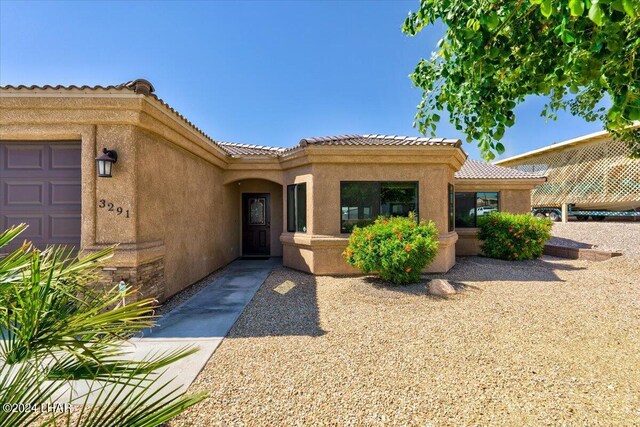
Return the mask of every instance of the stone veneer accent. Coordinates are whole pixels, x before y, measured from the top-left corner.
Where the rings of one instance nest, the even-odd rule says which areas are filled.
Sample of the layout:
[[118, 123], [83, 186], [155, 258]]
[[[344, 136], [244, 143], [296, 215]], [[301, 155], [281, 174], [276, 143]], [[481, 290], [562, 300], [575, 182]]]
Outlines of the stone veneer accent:
[[133, 267], [103, 267], [102, 272], [104, 277], [103, 286], [116, 286], [122, 279], [130, 286], [138, 291], [135, 298], [137, 300], [147, 298], [155, 298], [161, 303], [165, 298], [164, 258], [160, 258], [153, 261]]

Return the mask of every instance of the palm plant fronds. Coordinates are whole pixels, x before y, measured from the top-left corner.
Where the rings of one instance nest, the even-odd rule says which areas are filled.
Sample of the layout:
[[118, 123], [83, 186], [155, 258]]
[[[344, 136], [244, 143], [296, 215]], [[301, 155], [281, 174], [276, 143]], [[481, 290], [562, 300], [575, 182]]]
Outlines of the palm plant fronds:
[[64, 380], [68, 381], [89, 380], [116, 383], [132, 378], [143, 377], [163, 369], [183, 358], [193, 354], [199, 350], [195, 347], [187, 345], [170, 351], [150, 353], [142, 360], [127, 360], [128, 353], [123, 342], [122, 347], [104, 346], [98, 349], [92, 346], [92, 357], [88, 358], [65, 352], [58, 358], [51, 359], [47, 369], [47, 378], [51, 380]]
[[[197, 349], [191, 346], [150, 354], [142, 360], [131, 360], [125, 340], [155, 325], [156, 300], [142, 299], [120, 306], [121, 298], [134, 296], [135, 290], [129, 289], [123, 295], [116, 286], [96, 286], [100, 281], [99, 266], [114, 253], [112, 247], [77, 258], [73, 251], [60, 247], [49, 247], [40, 251], [27, 242], [0, 260], [0, 402], [30, 403], [39, 404], [50, 402], [64, 390], [74, 391], [82, 381], [89, 382], [89, 392], [72, 398], [83, 405], [73, 415], [36, 412], [0, 412], [0, 426], [55, 425], [99, 426], [157, 426], [203, 399], [204, 395], [187, 396], [183, 390], [163, 379], [162, 371], [175, 362], [194, 353]], [[0, 233], [0, 249], [16, 239], [27, 226], [19, 225]]]
[[41, 415], [34, 411], [24, 411], [18, 405], [29, 405], [50, 402], [52, 397], [63, 385], [63, 383], [47, 382], [45, 373], [27, 364], [15, 365], [0, 364], [0, 402], [3, 406], [0, 412], [0, 426], [25, 426], [35, 422]]
[[[102, 426], [117, 427], [142, 427], [160, 424], [174, 417], [188, 407], [198, 403], [207, 396], [202, 393], [187, 395], [177, 387], [172, 385], [172, 379], [165, 380], [163, 373], [156, 377], [151, 373], [140, 373], [142, 375], [133, 375], [118, 384], [93, 383], [88, 392], [81, 399], [75, 398], [74, 403], [81, 403], [76, 417], [83, 422], [75, 425], [86, 427]], [[92, 399], [100, 403], [93, 405], [89, 404]]]

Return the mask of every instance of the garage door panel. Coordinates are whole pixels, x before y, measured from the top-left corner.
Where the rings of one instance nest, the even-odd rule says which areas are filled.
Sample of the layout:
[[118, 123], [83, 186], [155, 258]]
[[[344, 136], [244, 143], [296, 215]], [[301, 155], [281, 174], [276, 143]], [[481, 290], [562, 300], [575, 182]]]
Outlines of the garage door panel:
[[6, 228], [23, 223], [27, 224], [28, 228], [20, 235], [18, 240], [22, 243], [23, 240], [33, 240], [35, 244], [37, 242], [41, 242], [44, 240], [45, 232], [44, 227], [45, 223], [44, 219], [44, 215], [5, 215], [4, 228]]
[[24, 206], [43, 206], [45, 201], [44, 194], [44, 188], [45, 186], [43, 182], [35, 182], [12, 180], [7, 180], [4, 186], [4, 190], [3, 194], [4, 198], [4, 203], [8, 208]]
[[73, 205], [80, 206], [81, 202], [81, 186], [79, 182], [65, 181], [60, 182], [50, 182], [50, 201], [51, 205]]
[[49, 215], [49, 221], [50, 226], [49, 229], [48, 239], [52, 241], [56, 241], [74, 239], [77, 235], [77, 231], [80, 227], [81, 219], [81, 215], [67, 215], [61, 214], [59, 215]]
[[42, 248], [51, 244], [80, 248], [81, 214], [81, 152], [80, 143], [67, 141], [59, 142], [50, 142], [8, 141], [0, 143], [0, 224], [4, 228], [26, 222], [30, 226], [10, 248], [3, 248], [3, 252], [14, 249], [20, 245], [24, 239], [30, 240], [38, 247]]
[[50, 147], [51, 153], [50, 158], [51, 160], [50, 165], [52, 169], [65, 169], [80, 170], [81, 162], [81, 148], [77, 145], [66, 145], [60, 144], [55, 146]]
[[19, 170], [44, 170], [44, 146], [40, 145], [31, 145], [27, 146], [15, 145], [8, 145], [6, 148], [5, 167], [8, 171]]

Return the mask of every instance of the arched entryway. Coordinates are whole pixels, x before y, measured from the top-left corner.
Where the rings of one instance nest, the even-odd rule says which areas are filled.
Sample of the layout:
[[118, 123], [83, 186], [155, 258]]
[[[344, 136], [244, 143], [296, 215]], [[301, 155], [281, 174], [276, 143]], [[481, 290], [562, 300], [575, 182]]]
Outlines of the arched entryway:
[[283, 229], [283, 189], [281, 184], [262, 179], [242, 179], [228, 185], [236, 187], [239, 225], [239, 239], [240, 257], [282, 257], [282, 246], [280, 239]]

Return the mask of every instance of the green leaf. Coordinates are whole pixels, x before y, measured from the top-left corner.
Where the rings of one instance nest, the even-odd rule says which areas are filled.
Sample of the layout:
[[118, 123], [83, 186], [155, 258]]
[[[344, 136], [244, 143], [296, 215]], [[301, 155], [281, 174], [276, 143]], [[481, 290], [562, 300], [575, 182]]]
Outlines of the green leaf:
[[567, 30], [563, 30], [561, 33], [561, 40], [565, 43], [569, 44], [570, 43], [574, 43], [576, 40], [575, 36], [571, 32]]
[[624, 10], [631, 18], [635, 18], [637, 16], [638, 10], [640, 6], [636, 1], [632, 0], [622, 0], [622, 5]]
[[610, 108], [606, 115], [607, 119], [612, 122], [615, 122], [619, 116], [620, 115], [620, 111], [618, 107], [614, 106]]
[[550, 0], [542, 0], [540, 8], [542, 14], [545, 18], [549, 18], [552, 14], [553, 10], [552, 1]]
[[505, 148], [503, 144], [501, 143], [497, 143], [495, 147], [496, 150], [499, 155], [503, 154], [505, 152]]
[[588, 17], [598, 26], [602, 26], [603, 24], [604, 18], [604, 14], [600, 6], [597, 2], [594, 2], [589, 10]]
[[496, 12], [492, 12], [491, 14], [486, 17], [486, 25], [488, 30], [492, 31], [499, 26], [500, 22], [500, 20], [497, 13]]
[[572, 16], [582, 16], [584, 12], [585, 9], [583, 0], [570, 0], [569, 2], [569, 6], [571, 13]]

